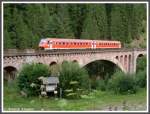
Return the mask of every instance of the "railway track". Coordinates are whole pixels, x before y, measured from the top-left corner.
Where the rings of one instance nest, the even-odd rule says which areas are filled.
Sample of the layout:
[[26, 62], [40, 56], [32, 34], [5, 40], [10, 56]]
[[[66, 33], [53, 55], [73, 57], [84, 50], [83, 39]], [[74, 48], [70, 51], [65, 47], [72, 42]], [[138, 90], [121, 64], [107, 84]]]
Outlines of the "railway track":
[[147, 49], [137, 49], [139, 48], [132, 49], [126, 48], [123, 48], [119, 49], [65, 49], [49, 50], [32, 50], [34, 49], [30, 50], [16, 50], [10, 51], [12, 50], [7, 50], [5, 51], [4, 49], [4, 57], [11, 56], [28, 56], [43, 55], [56, 55], [65, 54], [69, 53], [68, 54], [74, 53], [78, 54], [76, 53], [92, 53], [107, 52], [123, 52], [136, 50], [138, 51], [145, 50]]

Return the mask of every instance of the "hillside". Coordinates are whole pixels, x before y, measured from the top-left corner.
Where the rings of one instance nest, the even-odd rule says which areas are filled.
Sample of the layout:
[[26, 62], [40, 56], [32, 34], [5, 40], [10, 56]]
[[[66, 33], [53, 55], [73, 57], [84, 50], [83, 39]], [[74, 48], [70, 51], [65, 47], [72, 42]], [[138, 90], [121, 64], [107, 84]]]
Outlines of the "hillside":
[[125, 47], [145, 47], [146, 31], [146, 4], [4, 4], [4, 48], [6, 49], [13, 48], [17, 49], [32, 48], [37, 48], [39, 42], [41, 38], [51, 37], [64, 38], [88, 39], [98, 39], [117, 40], [121, 41]]

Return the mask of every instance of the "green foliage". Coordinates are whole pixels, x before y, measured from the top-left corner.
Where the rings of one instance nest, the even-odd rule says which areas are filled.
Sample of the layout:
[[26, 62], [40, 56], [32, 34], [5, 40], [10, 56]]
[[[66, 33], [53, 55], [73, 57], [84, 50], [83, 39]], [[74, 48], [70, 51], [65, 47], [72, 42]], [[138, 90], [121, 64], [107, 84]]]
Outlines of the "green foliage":
[[142, 88], [146, 87], [147, 80], [145, 79], [147, 79], [146, 76], [147, 76], [146, 73], [146, 69], [144, 70], [142, 72], [142, 70], [137, 73], [135, 79], [137, 87], [138, 86]]
[[137, 72], [146, 70], [146, 62], [147, 64], [146, 60], [146, 56], [142, 56], [144, 57], [138, 57], [137, 60]]
[[107, 36], [107, 20], [106, 16], [105, 5], [101, 5], [101, 7], [98, 6], [100, 5], [88, 5], [89, 12], [85, 21], [84, 24], [81, 36], [81, 38], [86, 39], [105, 39]]
[[[67, 95], [65, 94], [65, 90], [69, 90], [71, 89], [74, 91], [70, 93], [69, 91], [69, 96], [73, 96], [77, 94], [78, 97], [77, 90], [78, 92], [78, 89], [88, 90], [89, 88], [89, 78], [87, 73], [85, 69], [78, 67], [80, 66], [76, 63], [70, 62], [64, 62], [61, 67], [59, 79], [60, 81], [60, 86], [63, 90], [63, 96]], [[76, 82], [78, 83], [75, 83]]]
[[130, 15], [129, 17], [130, 13], [129, 14], [130, 10], [129, 12], [130, 8], [130, 5], [124, 4], [120, 4], [122, 5], [114, 5], [112, 11], [111, 16], [112, 14], [111, 27], [111, 31], [112, 39], [116, 40], [120, 40], [120, 41], [125, 43], [129, 43], [131, 39], [130, 26]]
[[120, 72], [116, 72], [108, 82], [107, 89], [112, 91], [117, 94], [119, 93], [122, 94], [129, 94], [136, 93], [137, 89], [136, 83], [134, 78], [135, 77], [127, 74], [126, 76], [124, 73]]
[[[25, 92], [25, 94], [26, 92], [28, 96], [36, 96], [40, 94], [40, 80], [39, 82], [38, 77], [42, 77], [41, 76], [45, 77], [49, 76], [49, 67], [47, 65], [41, 64], [34, 63], [30, 64], [25, 64], [20, 72], [18, 76], [18, 86], [20, 90]], [[35, 85], [34, 87], [30, 86], [34, 84]]]
[[49, 26], [50, 24], [50, 30], [52, 36], [53, 34], [53, 37], [64, 38], [74, 38], [74, 33], [72, 31], [70, 24], [71, 24], [68, 12], [67, 5], [61, 4], [63, 5], [61, 5], [57, 8], [58, 12], [57, 13], [52, 15], [50, 21]]
[[[4, 4], [4, 49], [13, 48], [21, 49], [26, 48], [37, 48], [39, 42], [41, 38], [54, 37], [61, 38], [94, 39], [99, 39], [120, 40], [124, 45], [129, 43], [136, 38], [136, 39], [141, 38], [141, 34], [146, 34], [146, 4]], [[141, 44], [142, 47], [145, 46]]]
[[75, 38], [81, 38], [82, 31], [84, 27], [83, 28], [84, 24], [84, 20], [85, 21], [87, 17], [88, 9], [87, 5], [83, 4], [69, 4], [68, 7], [68, 11], [70, 19], [70, 25], [71, 29], [74, 33]]
[[98, 90], [105, 91], [107, 86], [107, 82], [106, 84], [105, 80], [101, 79], [103, 80], [96, 80], [95, 84], [96, 82], [96, 89]]
[[142, 87], [146, 87], [147, 79], [147, 72], [145, 71], [147, 71], [146, 67], [147, 69], [146, 64], [146, 56], [141, 56], [143, 57], [138, 57], [137, 60], [137, 67], [136, 78], [135, 76], [136, 80], [136, 85], [139, 85], [137, 86], [144, 88]]
[[81, 97], [82, 88], [81, 90], [79, 87], [79, 83], [76, 81], [72, 81], [68, 84], [71, 86], [71, 89], [69, 89], [65, 90], [65, 97], [68, 98], [73, 99], [77, 99]]

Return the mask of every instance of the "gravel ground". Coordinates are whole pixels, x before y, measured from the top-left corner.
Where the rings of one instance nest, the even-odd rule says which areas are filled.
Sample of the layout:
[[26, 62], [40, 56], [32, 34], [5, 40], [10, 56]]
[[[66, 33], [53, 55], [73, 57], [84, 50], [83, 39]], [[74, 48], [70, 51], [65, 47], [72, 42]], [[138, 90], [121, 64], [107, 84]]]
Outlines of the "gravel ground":
[[146, 108], [146, 104], [142, 103], [137, 103], [139, 104], [133, 104], [119, 105], [113, 106], [109, 105], [104, 107], [99, 108], [101, 107], [95, 107], [93, 110], [107, 111], [146, 111], [147, 107]]

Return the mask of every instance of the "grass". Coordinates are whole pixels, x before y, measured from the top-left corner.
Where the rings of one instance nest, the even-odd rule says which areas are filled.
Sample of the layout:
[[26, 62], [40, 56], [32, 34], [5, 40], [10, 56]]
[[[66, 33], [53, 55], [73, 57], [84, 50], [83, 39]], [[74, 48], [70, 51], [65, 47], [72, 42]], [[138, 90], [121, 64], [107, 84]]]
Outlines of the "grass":
[[[35, 97], [25, 98], [21, 96], [17, 90], [17, 87], [13, 85], [7, 86], [5, 84], [4, 89], [4, 109], [5, 111], [16, 110], [21, 110], [34, 111], [32, 110], [41, 111], [41, 110], [48, 111], [89, 111], [98, 110], [102, 111], [103, 110], [107, 110], [107, 111], [111, 109], [114, 110], [115, 107], [117, 107], [117, 110], [128, 110], [135, 111], [142, 110], [146, 110], [146, 97], [146, 89], [140, 89], [136, 94], [120, 95], [116, 95], [109, 92], [98, 91], [94, 91], [87, 95], [82, 96], [82, 98], [77, 100], [73, 100], [50, 98], [43, 98]], [[125, 106], [123, 108], [123, 102], [126, 102]]]

